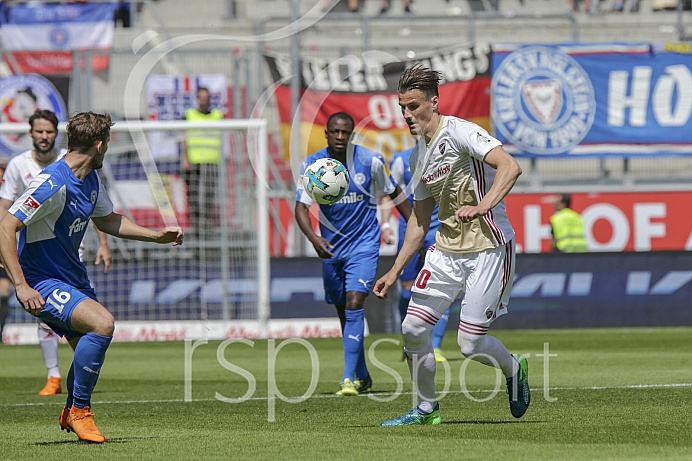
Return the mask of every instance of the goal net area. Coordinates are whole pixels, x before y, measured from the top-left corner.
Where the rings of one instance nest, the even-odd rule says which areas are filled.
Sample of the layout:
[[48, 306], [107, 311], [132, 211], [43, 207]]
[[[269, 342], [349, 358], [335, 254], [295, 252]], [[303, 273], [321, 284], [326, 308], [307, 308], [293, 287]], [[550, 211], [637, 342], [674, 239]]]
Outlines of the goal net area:
[[[126, 216], [136, 223], [157, 230], [167, 226], [181, 226], [186, 233], [183, 246], [162, 245], [107, 237], [113, 261], [107, 274], [102, 264], [95, 265], [99, 239], [92, 223], [85, 238], [84, 262], [100, 302], [114, 315], [116, 322], [133, 321], [154, 325], [166, 321], [226, 324], [241, 320], [251, 321], [259, 337], [266, 337], [266, 324], [269, 314], [269, 266], [267, 164], [268, 158], [266, 121], [258, 119], [207, 121], [117, 121], [111, 130], [111, 141], [100, 174], [117, 212]], [[186, 162], [188, 145], [201, 140], [221, 152], [220, 160], [203, 163]], [[16, 138], [28, 134], [27, 124], [0, 124], [0, 136]], [[35, 322], [18, 304], [13, 295], [8, 323]], [[62, 123], [57, 146], [65, 149], [67, 142]], [[20, 152], [4, 153], [4, 162]]]

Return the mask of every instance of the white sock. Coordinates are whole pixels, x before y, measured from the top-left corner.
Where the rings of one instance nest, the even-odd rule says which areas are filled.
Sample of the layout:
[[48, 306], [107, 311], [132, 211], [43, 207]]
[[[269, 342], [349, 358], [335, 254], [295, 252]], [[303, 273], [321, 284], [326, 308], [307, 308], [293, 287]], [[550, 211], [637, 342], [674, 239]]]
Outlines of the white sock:
[[58, 336], [53, 331], [49, 331], [39, 326], [38, 331], [39, 342], [45, 365], [47, 369], [47, 376], [59, 378], [61, 375], [58, 367], [59, 363], [58, 358]]
[[420, 351], [416, 353], [407, 350], [407, 361], [413, 382], [416, 384], [418, 399], [418, 403], [417, 407], [422, 411], [426, 413], [432, 412], [434, 407], [437, 402], [435, 387], [436, 362], [431, 341], [429, 341], [427, 350]]
[[418, 408], [422, 411], [428, 413], [432, 411], [437, 402], [435, 388], [436, 363], [430, 334], [440, 315], [432, 309], [411, 303], [406, 316], [402, 325], [402, 331], [407, 360], [412, 379], [416, 386], [418, 397]]

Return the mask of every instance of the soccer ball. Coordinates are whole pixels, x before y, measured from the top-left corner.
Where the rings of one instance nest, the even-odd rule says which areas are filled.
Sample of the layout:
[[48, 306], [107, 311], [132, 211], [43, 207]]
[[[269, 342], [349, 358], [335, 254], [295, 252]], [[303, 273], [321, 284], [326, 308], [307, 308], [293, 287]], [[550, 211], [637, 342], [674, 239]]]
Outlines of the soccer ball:
[[307, 167], [302, 178], [302, 184], [304, 189], [313, 200], [320, 204], [327, 205], [338, 202], [348, 191], [350, 180], [347, 168], [340, 162], [331, 158], [320, 158]]

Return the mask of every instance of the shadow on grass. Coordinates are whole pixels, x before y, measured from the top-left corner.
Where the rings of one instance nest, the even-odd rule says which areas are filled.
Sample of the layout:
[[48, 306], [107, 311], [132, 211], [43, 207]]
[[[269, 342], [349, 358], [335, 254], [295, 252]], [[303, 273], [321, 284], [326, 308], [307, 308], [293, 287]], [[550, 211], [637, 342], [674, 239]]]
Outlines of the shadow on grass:
[[[144, 440], [165, 439], [173, 437], [148, 436], [150, 437], [123, 437], [107, 438], [103, 444], [114, 444], [121, 443], [119, 444], [128, 443], [137, 440]], [[67, 440], [44, 442], [37, 442], [29, 445], [36, 446], [49, 446], [72, 445], [79, 444], [98, 445], [102, 445], [100, 444], [94, 443], [77, 439], [73, 440]]]
[[[490, 421], [491, 420], [483, 421], [473, 421], [469, 420], [467, 421], [445, 421], [441, 422], [441, 425], [453, 425], [457, 424], [470, 425], [493, 425], [516, 424], [544, 423], [548, 421], [528, 421], [524, 420]], [[357, 425], [339, 426], [345, 428], [365, 428], [380, 427], [380, 424], [373, 425]], [[405, 425], [403, 426], [387, 426], [390, 427], [404, 427], [409, 426], [413, 427], [418, 425]]]

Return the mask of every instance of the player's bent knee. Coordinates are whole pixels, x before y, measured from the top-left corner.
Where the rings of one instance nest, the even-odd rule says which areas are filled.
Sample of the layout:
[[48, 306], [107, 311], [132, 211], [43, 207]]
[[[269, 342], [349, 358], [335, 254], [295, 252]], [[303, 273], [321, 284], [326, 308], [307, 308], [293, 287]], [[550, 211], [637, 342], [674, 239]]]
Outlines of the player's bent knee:
[[466, 357], [476, 354], [481, 349], [486, 337], [485, 335], [476, 335], [465, 333], [459, 330], [457, 340], [461, 353]]
[[432, 330], [432, 326], [415, 316], [407, 315], [402, 323], [402, 334], [406, 348], [412, 350], [417, 350], [423, 347], [430, 338], [430, 331]]

